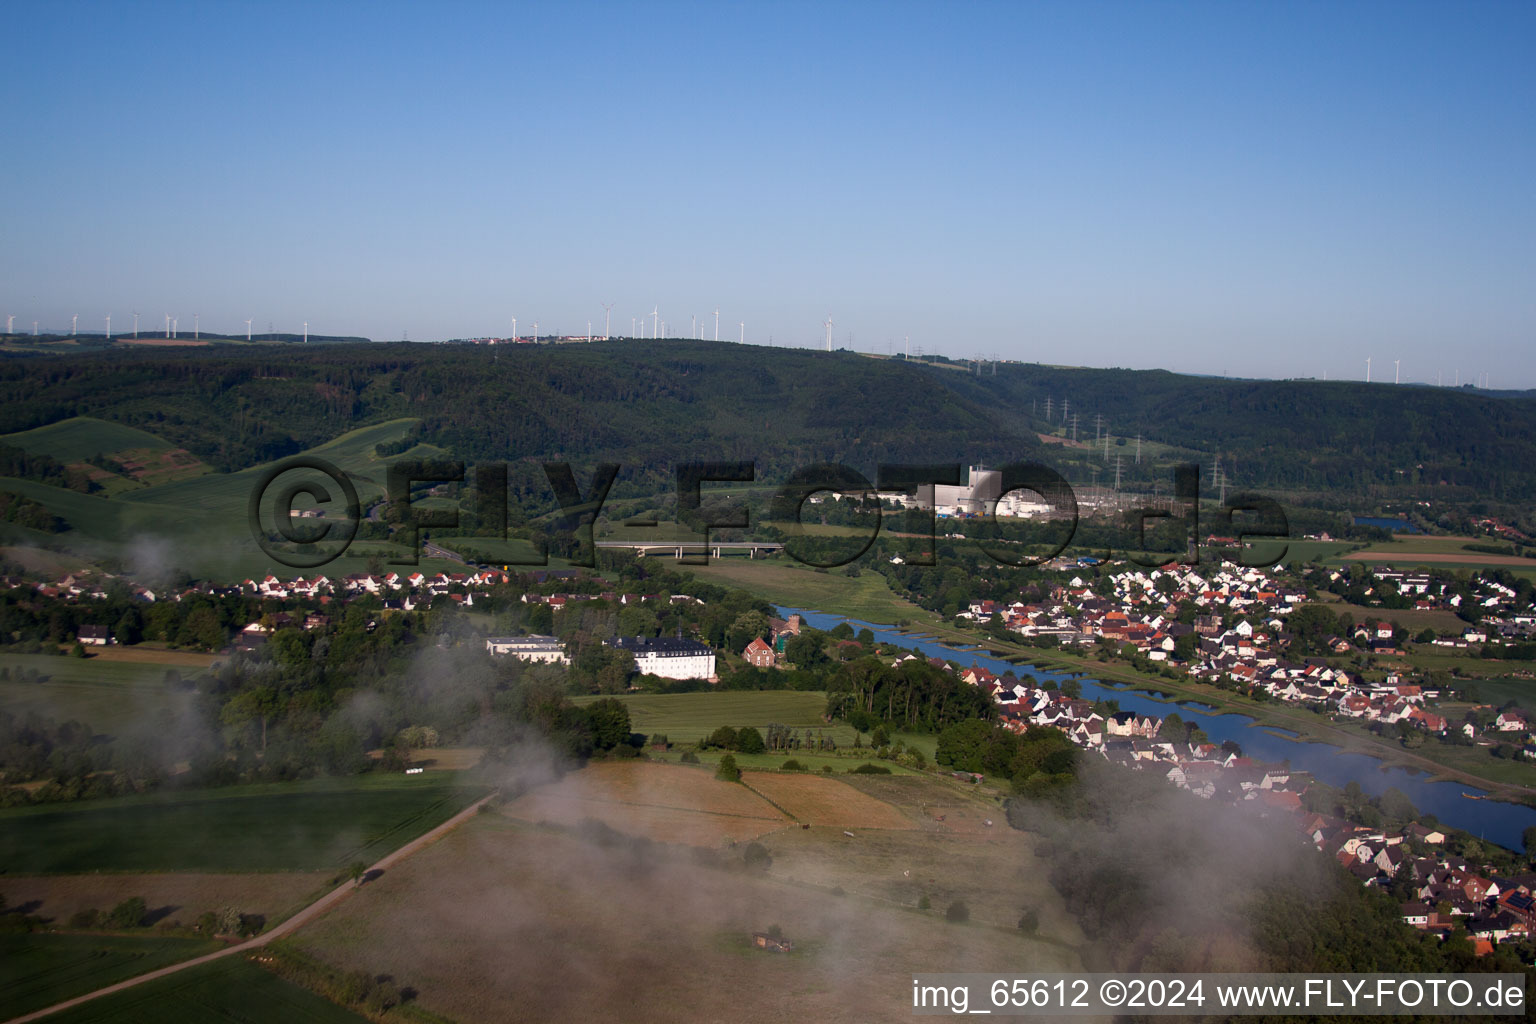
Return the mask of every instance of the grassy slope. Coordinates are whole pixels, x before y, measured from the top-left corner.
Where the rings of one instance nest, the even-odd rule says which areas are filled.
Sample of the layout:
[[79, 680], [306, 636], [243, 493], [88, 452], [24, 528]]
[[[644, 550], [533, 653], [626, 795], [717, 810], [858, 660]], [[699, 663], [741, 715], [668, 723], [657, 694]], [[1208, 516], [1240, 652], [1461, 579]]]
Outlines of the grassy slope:
[[147, 449], [158, 452], [171, 450], [175, 446], [155, 435], [136, 428], [91, 417], [73, 417], [38, 428], [0, 436], [0, 442], [21, 448], [34, 455], [47, 455], [65, 464], [77, 462], [99, 454], [109, 456], [125, 450]]
[[[229, 580], [275, 573], [286, 578], [299, 572], [272, 561], [257, 548], [248, 527], [247, 506], [252, 491], [271, 463], [230, 474], [212, 474], [132, 491], [115, 499], [82, 494], [29, 481], [0, 477], [0, 489], [17, 492], [42, 503], [74, 528], [56, 538], [17, 532], [16, 539], [33, 543], [58, 543], [91, 557], [120, 559], [132, 565], [148, 562], [177, 565], [196, 575]], [[329, 461], [351, 477], [364, 507], [383, 496], [388, 461], [374, 454], [376, 444], [401, 438], [416, 421], [401, 419], [354, 430], [304, 453]], [[400, 555], [399, 549], [360, 543], [356, 549], [322, 569], [333, 576], [365, 571], [367, 553], [378, 549], [388, 558]], [[423, 571], [453, 571], [460, 567], [447, 560], [421, 559]], [[402, 457], [443, 457], [441, 449], [421, 444]], [[114, 431], [132, 430], [108, 424]]]
[[0, 870], [19, 874], [77, 873], [91, 871], [237, 871], [329, 870], [355, 859], [371, 859], [442, 822], [466, 803], [472, 794], [450, 773], [421, 776], [379, 775], [235, 787], [220, 790], [153, 794], [68, 805], [51, 804], [0, 811]]

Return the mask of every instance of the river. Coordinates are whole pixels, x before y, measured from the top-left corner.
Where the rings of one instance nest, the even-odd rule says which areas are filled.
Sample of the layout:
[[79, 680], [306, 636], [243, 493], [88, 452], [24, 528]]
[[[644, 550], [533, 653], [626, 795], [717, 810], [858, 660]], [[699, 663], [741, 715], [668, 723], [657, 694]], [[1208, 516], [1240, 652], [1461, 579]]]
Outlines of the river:
[[[1536, 809], [1503, 801], [1466, 799], [1463, 794], [1482, 796], [1485, 791], [1451, 781], [1430, 782], [1424, 772], [1388, 765], [1369, 755], [1348, 752], [1324, 742], [1302, 742], [1274, 727], [1258, 725], [1249, 716], [1233, 713], [1216, 714], [1210, 706], [1187, 700], [1170, 705], [1128, 685], [1077, 677], [1086, 699], [1114, 699], [1122, 710], [1163, 717], [1175, 709], [1187, 720], [1194, 720], [1217, 745], [1231, 739], [1241, 746], [1245, 755], [1266, 763], [1288, 760], [1293, 768], [1310, 772], [1319, 780], [1341, 788], [1353, 780], [1374, 797], [1392, 786], [1403, 792], [1420, 812], [1434, 815], [1442, 822], [1520, 852], [1523, 848], [1522, 831], [1536, 823]], [[888, 626], [821, 612], [778, 606], [779, 616], [798, 614], [813, 628], [828, 630], [845, 621], [855, 629], [870, 628], [879, 641], [964, 665], [977, 664], [993, 672], [1064, 681], [1070, 675], [1006, 661], [945, 646], [935, 640], [918, 638]]]

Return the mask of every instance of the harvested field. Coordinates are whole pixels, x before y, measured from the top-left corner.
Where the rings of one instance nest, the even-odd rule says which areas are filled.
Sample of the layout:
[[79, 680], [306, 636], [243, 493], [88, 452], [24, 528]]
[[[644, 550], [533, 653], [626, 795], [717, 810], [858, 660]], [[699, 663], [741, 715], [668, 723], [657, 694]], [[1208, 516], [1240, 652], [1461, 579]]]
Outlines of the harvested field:
[[910, 829], [918, 827], [917, 823], [890, 805], [838, 780], [810, 775], [748, 771], [743, 773], [743, 783], [800, 822], [841, 828]]
[[320, 871], [240, 874], [189, 873], [177, 874], [101, 874], [54, 876], [0, 876], [0, 892], [10, 907], [27, 906], [30, 912], [62, 925], [77, 911], [93, 908], [108, 911], [123, 900], [136, 896], [143, 897], [154, 921], [177, 921], [190, 926], [199, 914], [231, 905], [248, 914], [261, 914], [272, 924], [303, 907], [335, 874]]
[[518, 798], [503, 809], [507, 815], [528, 822], [543, 822], [571, 826], [592, 818], [626, 834], [692, 845], [711, 845], [758, 836], [789, 823], [786, 817], [746, 787], [714, 779], [708, 770], [686, 766], [641, 762], [595, 764]]
[[180, 667], [205, 668], [219, 660], [220, 656], [215, 654], [144, 646], [121, 646], [115, 645], [88, 648], [90, 660], [98, 659], [103, 662], [111, 662], [164, 665], [170, 667]]
[[624, 834], [665, 842], [696, 846], [714, 846], [757, 838], [788, 824], [787, 820], [696, 812], [680, 809], [637, 806], [609, 801], [589, 800], [544, 794], [533, 794], [522, 798], [506, 808], [505, 813], [524, 822], [577, 827], [586, 821], [597, 821]]
[[[512, 822], [498, 815], [481, 815], [375, 881], [294, 936], [293, 944], [339, 967], [391, 974], [417, 989], [420, 1007], [466, 1024], [512, 1021], [591, 1021], [620, 1016], [631, 1022], [812, 1020], [830, 1023], [893, 1019], [910, 1013], [910, 976], [915, 964], [927, 970], [1081, 970], [1076, 951], [1058, 942], [1027, 938], [1013, 928], [948, 924], [937, 914], [834, 893], [779, 878], [777, 861], [766, 875], [735, 866], [706, 867], [675, 850], [625, 843], [602, 845]], [[987, 882], [991, 903], [1008, 906], [1016, 919], [1018, 899], [1050, 900], [1041, 910], [1041, 922], [1055, 922], [1059, 903], [1020, 854]], [[797, 947], [788, 955], [751, 949], [749, 935], [778, 924]], [[962, 846], [973, 839], [883, 832], [918, 844], [937, 840]], [[821, 857], [835, 871], [845, 848], [823, 843]], [[783, 833], [809, 844], [825, 830], [789, 829]], [[932, 857], [954, 858], [961, 850], [934, 848]], [[857, 879], [845, 868], [841, 883], [851, 890]], [[764, 841], [777, 856], [778, 838]]]
[[935, 778], [886, 778], [875, 776], [851, 776], [846, 779], [847, 784], [916, 818], [924, 827], [952, 833], [973, 834], [995, 834], [1007, 830], [1001, 807], [977, 793], [968, 783]]

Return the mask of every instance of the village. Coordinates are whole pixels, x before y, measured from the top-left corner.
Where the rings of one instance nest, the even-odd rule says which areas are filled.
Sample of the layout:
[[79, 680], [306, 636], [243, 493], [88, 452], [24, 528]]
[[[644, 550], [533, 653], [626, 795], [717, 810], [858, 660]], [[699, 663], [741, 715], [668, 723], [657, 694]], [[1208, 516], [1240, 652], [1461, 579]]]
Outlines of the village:
[[[1179, 565], [1071, 576], [1052, 586], [1048, 602], [973, 602], [960, 616], [978, 625], [995, 621], [1020, 637], [1085, 648], [1106, 643], [1151, 665], [1181, 668], [1191, 678], [1318, 709], [1327, 715], [1410, 728], [1437, 736], [1457, 728], [1471, 741], [1483, 736], [1472, 720], [1454, 723], [1435, 710], [1442, 694], [1397, 672], [1367, 672], [1339, 666], [1321, 655], [1292, 657], [1291, 616], [1308, 602], [1308, 588], [1294, 576], [1226, 564], [1201, 571]], [[1230, 744], [1217, 747], [1196, 730], [1168, 736], [1164, 719], [1124, 712], [1007, 674], [929, 659], [992, 696], [1001, 726], [1019, 733], [1035, 725], [1059, 729], [1079, 747], [1127, 770], [1160, 772], [1173, 785], [1210, 800], [1251, 804], [1291, 822], [1299, 835], [1362, 882], [1402, 895], [1402, 918], [1411, 926], [1444, 936], [1462, 926], [1482, 954], [1499, 942], [1527, 938], [1536, 922], [1536, 874], [1505, 876], [1450, 852], [1445, 831], [1417, 822], [1395, 829], [1373, 828], [1306, 808], [1311, 776], [1282, 764], [1257, 763]], [[477, 569], [461, 573], [419, 572], [252, 579], [225, 588], [204, 583], [166, 594], [130, 584], [133, 598], [144, 603], [216, 595], [302, 602], [313, 612], [270, 611], [238, 632], [231, 647], [252, 652], [280, 628], [320, 629], [329, 624], [331, 608], [365, 596], [377, 599], [383, 611], [409, 611], [441, 600], [468, 609], [521, 581], [505, 570]], [[1536, 617], [1511, 588], [1477, 577], [1473, 586], [1480, 619], [1455, 636], [1419, 637], [1426, 645], [1466, 649], [1495, 638], [1530, 637]], [[641, 670], [668, 677], [715, 679], [715, 650], [692, 639], [620, 639], [614, 644], [632, 649]], [[643, 601], [696, 604], [700, 599], [683, 594], [545, 593], [580, 573], [550, 569], [521, 578], [541, 588], [515, 595], [521, 603], [561, 608], [600, 599], [619, 605]], [[1408, 639], [1384, 617], [1320, 639], [1329, 656], [1400, 654]], [[1462, 600], [1439, 575], [1375, 568], [1371, 578], [1413, 598], [1417, 608], [1454, 607]], [[771, 619], [768, 634], [754, 638], [737, 656], [758, 669], [783, 664], [785, 644], [805, 627], [796, 615]], [[567, 665], [570, 659], [554, 636], [488, 637], [485, 648], [492, 654]], [[106, 598], [112, 578], [92, 573], [34, 585], [43, 596], [85, 604]], [[1536, 755], [1536, 733], [1519, 709], [1505, 708], [1486, 727], [1529, 757]], [[108, 645], [116, 640], [105, 626], [81, 625], [77, 639], [83, 645]], [[1201, 610], [1192, 622], [1180, 621], [1179, 609], [1189, 603]]]
[[[1445, 937], [1462, 925], [1481, 955], [1498, 942], [1528, 937], [1536, 920], [1536, 873], [1503, 878], [1444, 849], [1448, 833], [1416, 822], [1390, 831], [1307, 810], [1303, 799], [1314, 780], [1306, 773], [1255, 762], [1229, 746], [1164, 737], [1164, 719], [1103, 709], [1063, 691], [1033, 686], [973, 665], [960, 678], [990, 692], [1005, 728], [1020, 732], [1034, 725], [1060, 729], [1078, 746], [1128, 770], [1160, 772], [1174, 785], [1206, 799], [1258, 803], [1267, 813], [1282, 816], [1312, 845], [1337, 861], [1363, 884], [1410, 895], [1400, 906], [1405, 923]], [[1205, 575], [1181, 567], [1121, 572], [1104, 577], [1100, 592], [1079, 577], [1054, 588], [1049, 604], [975, 602], [961, 615], [982, 623], [995, 616], [1021, 636], [1050, 637], [1065, 645], [1093, 645], [1103, 639], [1131, 647], [1150, 663], [1182, 663], [1195, 680], [1222, 680], [1280, 701], [1310, 704], [1332, 715], [1407, 726], [1439, 735], [1454, 726], [1432, 708], [1440, 694], [1389, 672], [1376, 682], [1312, 656], [1295, 661], [1285, 656], [1295, 637], [1286, 630], [1287, 617], [1307, 600], [1305, 591], [1259, 570], [1226, 565]], [[1464, 649], [1495, 636], [1528, 637], [1536, 618], [1509, 587], [1479, 578], [1476, 588], [1483, 620], [1453, 637], [1437, 637], [1427, 643]], [[1400, 654], [1403, 638], [1384, 618], [1323, 641], [1330, 653]], [[1460, 595], [1445, 596], [1445, 579], [1376, 567], [1373, 579], [1415, 596], [1417, 608], [1454, 606]], [[1499, 711], [1490, 728], [1520, 744], [1523, 757], [1536, 756], [1536, 736], [1523, 713], [1513, 708]], [[1184, 600], [1203, 609], [1192, 624], [1170, 617]], [[1480, 735], [1473, 721], [1454, 724], [1470, 740]]]

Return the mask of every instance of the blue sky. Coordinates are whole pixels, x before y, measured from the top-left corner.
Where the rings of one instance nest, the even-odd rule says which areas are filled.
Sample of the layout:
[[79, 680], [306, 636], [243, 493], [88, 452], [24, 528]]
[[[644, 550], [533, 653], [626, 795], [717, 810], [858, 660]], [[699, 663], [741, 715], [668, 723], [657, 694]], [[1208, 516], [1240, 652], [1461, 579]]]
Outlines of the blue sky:
[[612, 300], [615, 334], [657, 306], [676, 336], [721, 308], [721, 337], [820, 346], [830, 312], [837, 346], [882, 351], [905, 344], [958, 357], [983, 352], [1050, 362], [1264, 376], [1362, 376], [1368, 355], [1380, 380], [1401, 359], [1404, 380], [1488, 374], [1494, 387], [1536, 387], [1536, 4], [1237, 3], [693, 4], [65, 3], [9, 5], [0, 174], [0, 314], [58, 329], [79, 312], [82, 328], [162, 324], [166, 312], [229, 333], [255, 327], [425, 340], [529, 330], [583, 333]]

